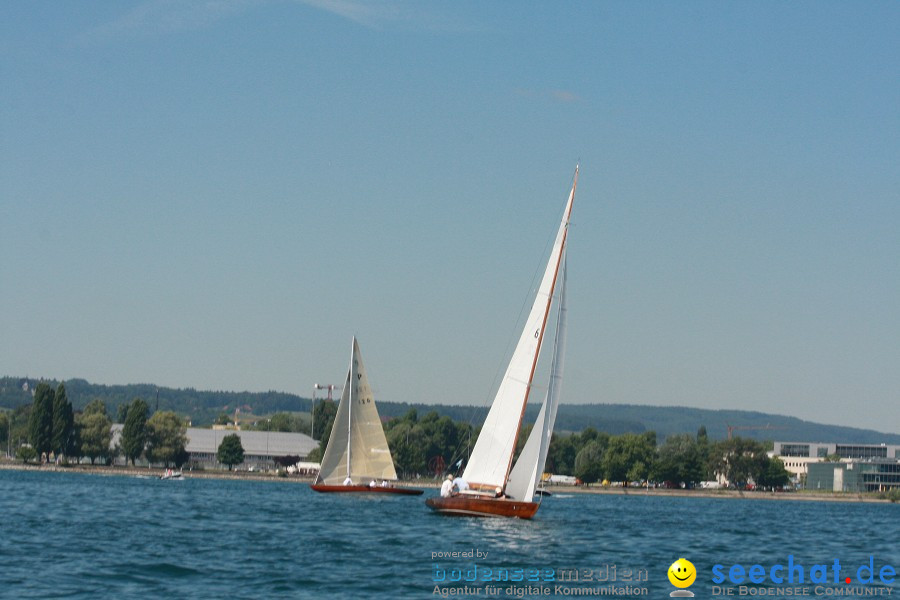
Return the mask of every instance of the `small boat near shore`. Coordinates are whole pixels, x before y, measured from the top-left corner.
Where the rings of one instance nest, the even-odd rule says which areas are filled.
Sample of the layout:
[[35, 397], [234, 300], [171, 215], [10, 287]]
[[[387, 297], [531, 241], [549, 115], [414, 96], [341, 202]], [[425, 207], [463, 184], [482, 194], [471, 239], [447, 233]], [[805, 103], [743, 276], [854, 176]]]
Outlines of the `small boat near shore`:
[[322, 493], [346, 493], [420, 495], [425, 491], [421, 489], [394, 486], [397, 475], [360, 353], [358, 341], [353, 337], [350, 366], [332, 429], [315, 483], [310, 486], [312, 490]]
[[183, 475], [181, 470], [175, 471], [171, 469], [166, 469], [163, 475], [159, 476], [159, 480], [171, 480], [182, 479]]

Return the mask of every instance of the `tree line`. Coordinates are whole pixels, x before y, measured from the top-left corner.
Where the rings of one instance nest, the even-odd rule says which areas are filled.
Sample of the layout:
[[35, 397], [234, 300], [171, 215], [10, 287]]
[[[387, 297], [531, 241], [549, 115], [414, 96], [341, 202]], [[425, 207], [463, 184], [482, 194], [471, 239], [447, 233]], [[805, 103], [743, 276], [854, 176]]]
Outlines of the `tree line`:
[[[656, 482], [674, 486], [692, 487], [702, 481], [713, 480], [720, 476], [741, 487], [751, 484], [769, 488], [784, 486], [791, 479], [780, 460], [769, 458], [763, 443], [744, 438], [710, 441], [703, 426], [696, 435], [674, 434], [658, 445], [655, 432], [611, 434], [589, 427], [578, 433], [552, 435], [545, 470], [554, 474], [573, 475], [584, 483], [609, 482]], [[80, 413], [74, 413], [63, 383], [54, 388], [43, 382], [36, 387], [32, 405], [0, 416], [0, 430], [17, 440], [16, 456], [22, 460], [47, 459], [51, 456], [111, 463], [118, 455], [133, 463], [142, 458], [151, 463], [180, 467], [188, 461], [186, 422], [172, 411], [153, 412], [141, 397], [119, 407], [116, 419], [124, 424], [118, 445], [112, 448], [112, 421], [102, 400], [94, 399]], [[460, 422], [432, 411], [421, 417], [413, 407], [403, 415], [389, 420], [383, 426], [399, 477], [407, 479], [461, 473], [480, 432], [470, 423]], [[317, 404], [312, 415], [313, 435], [321, 444], [307, 459], [320, 460], [333, 426], [338, 404], [327, 400]], [[308, 421], [295, 415], [280, 412], [256, 423], [256, 428], [277, 431], [308, 431]], [[219, 450], [219, 462], [231, 467], [244, 461], [239, 435], [227, 436]], [[527, 425], [519, 437], [517, 452], [521, 451], [530, 430]], [[30, 445], [20, 444], [26, 438]]]
[[[156, 411], [151, 416], [148, 404], [141, 397], [118, 406], [116, 421], [123, 424], [119, 442], [113, 447], [113, 419], [108, 415], [105, 403], [100, 399], [91, 400], [81, 412], [74, 412], [64, 384], [59, 384], [55, 390], [46, 383], [40, 383], [35, 389], [33, 402], [10, 413], [0, 413], [0, 428], [4, 434], [0, 441], [5, 441], [10, 452], [15, 439], [15, 457], [26, 462], [37, 459], [43, 463], [53, 459], [59, 463], [88, 458], [93, 466], [98, 463], [110, 465], [116, 457], [122, 456], [134, 466], [136, 461], [143, 458], [152, 464], [180, 467], [188, 461], [186, 421], [172, 411]], [[232, 434], [224, 437], [217, 451], [218, 460], [230, 468], [244, 461], [244, 450], [238, 435]], [[274, 416], [257, 427], [289, 431], [302, 424], [285, 414]]]
[[187, 461], [186, 422], [172, 411], [157, 411], [150, 417], [148, 404], [139, 397], [119, 410], [120, 422], [124, 423], [119, 442], [115, 447], [111, 446], [113, 421], [108, 414], [105, 403], [100, 398], [89, 402], [81, 412], [74, 412], [64, 384], [59, 384], [55, 390], [44, 382], [36, 386], [32, 404], [3, 415], [0, 424], [5, 426], [6, 441], [11, 453], [15, 442], [15, 456], [23, 461], [38, 460], [46, 463], [52, 456], [58, 463], [87, 458], [92, 463], [110, 464], [118, 456], [123, 456], [134, 465], [136, 460], [144, 458], [151, 463], [160, 463], [166, 466], [180, 466]]
[[[686, 434], [671, 435], [659, 446], [654, 432], [613, 435], [589, 427], [580, 432], [566, 435], [554, 433], [549, 446], [545, 472], [573, 476], [587, 484], [602, 482], [652, 482], [678, 487], [693, 487], [703, 481], [715, 480], [720, 476], [742, 488], [750, 484], [767, 488], [783, 487], [789, 483], [790, 476], [779, 459], [769, 457], [764, 443], [745, 438], [711, 441], [702, 425], [696, 435]], [[411, 407], [405, 415], [388, 420], [383, 426], [399, 478], [440, 477], [446, 473], [461, 473], [480, 432], [469, 423], [456, 421], [432, 411], [420, 418], [416, 409]], [[315, 430], [321, 445], [309, 459], [320, 460], [330, 434], [337, 404], [325, 401], [316, 406], [314, 413]], [[531, 428], [528, 424], [519, 435], [516, 453], [521, 452]]]

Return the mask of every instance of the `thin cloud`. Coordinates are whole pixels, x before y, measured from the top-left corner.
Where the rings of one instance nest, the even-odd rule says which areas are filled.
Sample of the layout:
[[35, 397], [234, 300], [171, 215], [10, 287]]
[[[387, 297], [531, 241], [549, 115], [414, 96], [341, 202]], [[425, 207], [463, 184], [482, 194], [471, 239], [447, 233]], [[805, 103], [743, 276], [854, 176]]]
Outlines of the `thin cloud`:
[[401, 10], [399, 3], [389, 2], [367, 2], [351, 0], [297, 0], [301, 3], [342, 17], [367, 27], [378, 27], [385, 23], [403, 21], [408, 19]]
[[435, 31], [461, 33], [469, 33], [483, 30], [483, 26], [477, 25], [461, 20], [455, 15], [444, 10], [446, 5], [434, 3], [427, 3], [405, 0], [294, 0], [300, 3], [338, 16], [370, 29], [396, 28], [409, 30]]
[[[120, 17], [85, 32], [79, 39], [84, 43], [96, 43], [124, 37], [164, 35], [207, 28], [222, 20], [234, 17], [264, 5], [270, 4], [275, 0], [147, 0]], [[296, 4], [327, 12], [370, 29], [397, 28], [411, 30], [458, 32], [473, 32], [483, 29], [461, 21], [452, 14], [445, 11], [434, 11], [434, 5], [395, 0], [291, 0]]]
[[151, 0], [140, 5], [113, 21], [103, 24], [88, 31], [80, 38], [85, 42], [105, 41], [112, 38], [137, 35], [142, 36], [160, 35], [206, 28], [219, 21], [233, 16], [265, 3], [265, 0]]

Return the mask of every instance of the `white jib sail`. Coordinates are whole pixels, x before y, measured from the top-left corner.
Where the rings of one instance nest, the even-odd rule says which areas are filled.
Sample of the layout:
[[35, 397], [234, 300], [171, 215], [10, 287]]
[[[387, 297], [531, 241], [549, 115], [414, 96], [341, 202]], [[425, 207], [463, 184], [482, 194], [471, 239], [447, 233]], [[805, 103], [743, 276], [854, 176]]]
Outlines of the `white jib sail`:
[[548, 391], [537, 418], [527, 441], [510, 475], [507, 486], [507, 495], [514, 499], [530, 502], [533, 498], [535, 489], [543, 473], [561, 394], [565, 352], [567, 308], [566, 301], [566, 268], [564, 263], [560, 275], [561, 279], [557, 313], [557, 325]]
[[384, 480], [396, 480], [397, 476], [363, 363], [358, 344], [354, 337], [351, 364], [327, 447], [322, 460], [318, 481], [331, 485], [341, 484], [349, 474], [354, 484], [364, 484], [375, 479]]
[[535, 366], [539, 353], [562, 254], [565, 244], [577, 180], [577, 168], [575, 177], [546, 269], [522, 333], [477, 440], [463, 476], [473, 487], [505, 488], [523, 412], [527, 401]]

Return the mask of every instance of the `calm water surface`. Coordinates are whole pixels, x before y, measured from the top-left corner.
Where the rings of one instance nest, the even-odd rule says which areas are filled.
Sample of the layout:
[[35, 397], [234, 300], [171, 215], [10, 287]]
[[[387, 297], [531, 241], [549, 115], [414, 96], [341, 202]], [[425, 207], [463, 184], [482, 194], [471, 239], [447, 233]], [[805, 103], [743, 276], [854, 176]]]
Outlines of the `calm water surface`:
[[[798, 502], [573, 494], [548, 497], [533, 521], [441, 517], [430, 512], [422, 497], [371, 497], [313, 493], [306, 484], [192, 479], [173, 481], [68, 473], [0, 471], [0, 598], [434, 598], [435, 576], [479, 568], [599, 571], [608, 567], [648, 571], [648, 581], [628, 584], [647, 588], [646, 598], [667, 598], [673, 589], [665, 575], [669, 565], [682, 555], [694, 563], [699, 574], [692, 588], [698, 598], [712, 598], [712, 565], [786, 564], [788, 555], [806, 567], [839, 559], [848, 574], [874, 557], [876, 569], [888, 564], [900, 572], [900, 505], [820, 502]], [[486, 558], [433, 558], [433, 553], [472, 550], [487, 554]], [[883, 597], [900, 597], [898, 581], [888, 588], [878, 586]], [[557, 597], [552, 593], [523, 595], [527, 598]], [[579, 583], [580, 587], [597, 587], [608, 583]], [[482, 582], [477, 597], [487, 593]]]

